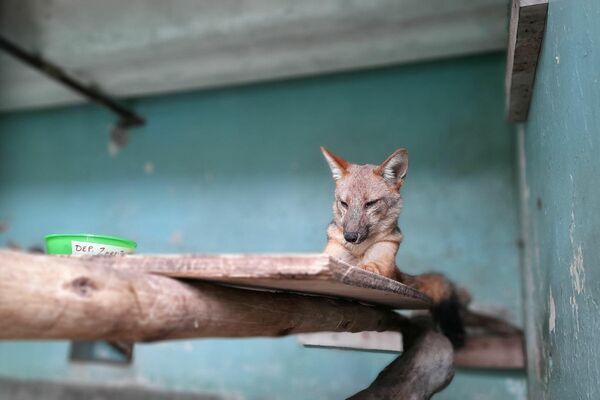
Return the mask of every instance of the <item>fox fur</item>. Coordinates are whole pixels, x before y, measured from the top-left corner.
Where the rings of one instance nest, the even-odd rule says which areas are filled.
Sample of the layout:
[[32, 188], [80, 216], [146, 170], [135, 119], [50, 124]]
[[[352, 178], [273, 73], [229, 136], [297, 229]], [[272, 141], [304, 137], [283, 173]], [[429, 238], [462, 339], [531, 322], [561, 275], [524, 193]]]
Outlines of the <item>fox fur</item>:
[[[464, 331], [458, 315], [457, 292], [453, 284], [441, 274], [431, 273], [414, 276], [401, 272], [396, 265], [396, 255], [403, 237], [398, 225], [399, 216], [403, 205], [400, 191], [408, 170], [408, 151], [402, 148], [397, 150], [379, 165], [359, 165], [350, 163], [322, 147], [320, 148], [331, 170], [335, 183], [335, 196], [333, 204], [333, 219], [327, 229], [327, 244], [323, 252], [360, 268], [397, 280], [426, 294], [434, 301], [434, 317], [453, 341], [455, 345], [460, 345]], [[444, 314], [435, 313], [442, 310]]]

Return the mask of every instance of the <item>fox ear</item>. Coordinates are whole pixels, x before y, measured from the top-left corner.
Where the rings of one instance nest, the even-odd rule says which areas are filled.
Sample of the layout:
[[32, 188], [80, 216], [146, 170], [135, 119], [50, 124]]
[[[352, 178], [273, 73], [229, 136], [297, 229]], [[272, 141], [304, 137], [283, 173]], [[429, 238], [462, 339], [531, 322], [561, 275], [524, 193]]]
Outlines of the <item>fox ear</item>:
[[403, 148], [397, 150], [384, 161], [380, 166], [375, 169], [375, 173], [380, 175], [391, 183], [401, 187], [403, 179], [406, 175], [408, 167], [408, 151]]
[[330, 167], [334, 180], [339, 180], [347, 171], [349, 164], [347, 161], [335, 155], [323, 147], [321, 145], [320, 149]]

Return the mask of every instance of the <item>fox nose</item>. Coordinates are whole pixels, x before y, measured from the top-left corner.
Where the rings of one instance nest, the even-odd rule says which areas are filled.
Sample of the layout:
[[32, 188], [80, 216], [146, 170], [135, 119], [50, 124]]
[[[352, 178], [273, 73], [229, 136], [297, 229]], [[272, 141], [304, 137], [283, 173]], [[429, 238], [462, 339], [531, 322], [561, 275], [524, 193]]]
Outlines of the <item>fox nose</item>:
[[358, 241], [359, 236], [358, 232], [345, 232], [344, 234], [344, 238], [347, 242], [354, 243]]

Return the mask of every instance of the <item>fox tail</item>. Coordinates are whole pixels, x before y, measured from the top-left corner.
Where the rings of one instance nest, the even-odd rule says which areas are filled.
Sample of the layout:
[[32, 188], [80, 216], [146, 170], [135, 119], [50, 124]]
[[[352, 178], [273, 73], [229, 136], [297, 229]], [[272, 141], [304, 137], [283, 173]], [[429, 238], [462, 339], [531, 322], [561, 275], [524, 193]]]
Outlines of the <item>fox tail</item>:
[[470, 300], [467, 293], [456, 286], [442, 274], [436, 273], [429, 273], [418, 275], [410, 275], [397, 271], [397, 280], [422, 292], [429, 296], [433, 301], [433, 305], [431, 310], [433, 319], [436, 324], [439, 328], [449, 339], [455, 348], [459, 348], [464, 345], [466, 336], [464, 324], [460, 311]]

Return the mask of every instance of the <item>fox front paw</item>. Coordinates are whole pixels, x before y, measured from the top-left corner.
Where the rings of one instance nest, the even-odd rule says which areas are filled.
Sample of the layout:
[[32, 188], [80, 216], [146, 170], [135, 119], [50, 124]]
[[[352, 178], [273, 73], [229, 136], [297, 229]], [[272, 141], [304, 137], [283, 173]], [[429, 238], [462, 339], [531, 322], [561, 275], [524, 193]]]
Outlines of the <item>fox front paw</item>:
[[366, 263], [359, 265], [360, 268], [370, 272], [382, 275], [382, 272], [377, 264], [372, 262], [368, 262], [370, 263]]

